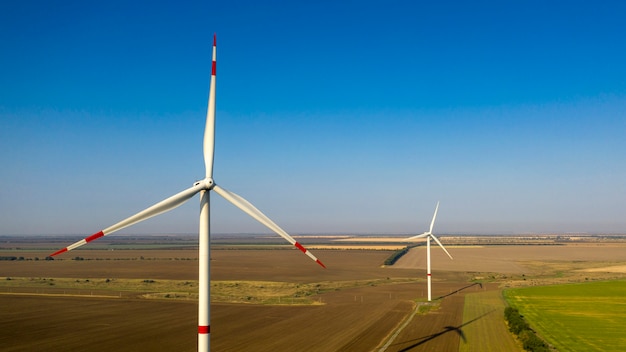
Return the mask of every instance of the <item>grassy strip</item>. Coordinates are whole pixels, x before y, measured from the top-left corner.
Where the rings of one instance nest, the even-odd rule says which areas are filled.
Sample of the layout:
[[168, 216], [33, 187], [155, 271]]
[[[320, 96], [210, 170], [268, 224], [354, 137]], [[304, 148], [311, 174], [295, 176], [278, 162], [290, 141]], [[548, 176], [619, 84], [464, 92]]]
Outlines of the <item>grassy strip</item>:
[[[78, 292], [109, 292], [113, 295], [123, 292], [132, 292], [144, 298], [163, 299], [197, 300], [198, 292], [198, 281], [138, 279], [81, 279], [59, 278], [15, 278], [7, 277], [0, 280], [0, 289], [5, 292], [31, 292], [55, 294], [63, 293], [68, 294], [74, 294]], [[319, 304], [323, 303], [320, 298], [315, 296], [325, 292], [351, 288], [410, 282], [410, 278], [361, 280], [343, 281], [333, 281], [313, 283], [298, 283], [263, 281], [211, 281], [211, 301], [218, 303], [280, 304], [294, 305], [311, 304]]]
[[506, 290], [505, 297], [511, 306], [518, 309], [532, 328], [548, 342], [561, 351], [622, 351], [626, 343], [626, 336], [623, 332], [626, 321], [626, 304], [624, 300], [626, 293], [626, 281], [622, 280], [522, 288]]
[[3, 279], [0, 277], [0, 290], [4, 292], [53, 294], [80, 295], [86, 293], [91, 294], [94, 292], [107, 295], [119, 296], [123, 291], [127, 297], [129, 292], [135, 295], [148, 292], [176, 292], [197, 299], [198, 286], [196, 281], [170, 280], [136, 279], [93, 279], [87, 278], [83, 279], [69, 278], [37, 278], [15, 277], [7, 277]]
[[421, 315], [425, 315], [431, 312], [431, 311], [435, 311], [439, 309], [440, 307], [440, 302], [418, 302], [418, 307], [416, 313], [416, 314]]

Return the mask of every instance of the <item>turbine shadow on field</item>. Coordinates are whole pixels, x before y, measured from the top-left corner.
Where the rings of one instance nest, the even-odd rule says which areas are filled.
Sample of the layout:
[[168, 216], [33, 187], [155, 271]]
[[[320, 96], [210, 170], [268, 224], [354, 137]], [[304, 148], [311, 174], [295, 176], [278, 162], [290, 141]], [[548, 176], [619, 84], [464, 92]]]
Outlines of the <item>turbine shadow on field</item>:
[[481, 289], [483, 287], [482, 283], [474, 283], [469, 285], [458, 289], [450, 293], [436, 298], [437, 300], [442, 299], [449, 296], [453, 295], [462, 291], [470, 288], [474, 286], [479, 285]]
[[458, 326], [445, 326], [441, 331], [434, 334], [429, 335], [406, 341], [393, 344], [396, 345], [400, 345], [411, 342], [418, 341], [411, 345], [398, 351], [400, 352], [406, 352], [425, 343], [449, 332], [456, 332], [466, 344], [467, 340], [463, 331], [461, 328], [468, 325], [483, 318], [489, 314], [493, 313], [497, 309], [494, 309], [481, 315]]

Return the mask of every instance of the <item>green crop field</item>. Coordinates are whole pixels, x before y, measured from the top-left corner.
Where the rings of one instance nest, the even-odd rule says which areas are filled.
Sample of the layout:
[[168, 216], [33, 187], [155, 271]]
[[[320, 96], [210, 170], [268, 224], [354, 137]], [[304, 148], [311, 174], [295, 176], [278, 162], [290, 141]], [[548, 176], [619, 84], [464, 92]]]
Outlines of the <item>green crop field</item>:
[[504, 301], [499, 290], [490, 291], [467, 294], [465, 300], [463, 318], [463, 324], [460, 328], [463, 333], [459, 350], [460, 352], [485, 351], [522, 351], [521, 346], [516, 343], [512, 333], [509, 332], [504, 321]]
[[626, 344], [626, 335], [623, 330], [626, 325], [626, 281], [621, 280], [549, 286], [542, 286], [505, 290], [505, 296], [510, 305], [517, 308], [531, 326], [543, 338], [562, 352], [567, 351], [623, 351]]

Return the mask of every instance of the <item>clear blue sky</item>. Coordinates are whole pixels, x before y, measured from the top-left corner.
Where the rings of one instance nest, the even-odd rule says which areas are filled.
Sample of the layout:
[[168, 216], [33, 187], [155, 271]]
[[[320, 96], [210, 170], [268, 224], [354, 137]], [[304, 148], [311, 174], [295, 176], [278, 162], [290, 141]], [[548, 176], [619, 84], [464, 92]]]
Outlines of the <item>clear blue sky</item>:
[[[442, 201], [435, 233], [626, 232], [626, 2], [617, 1], [435, 1], [238, 1], [218, 2], [88, 1], [25, 1], [0, 2], [0, 234], [92, 234], [191, 185], [204, 175], [201, 147], [209, 84], [212, 36], [217, 33], [218, 42], [215, 180], [220, 185], [245, 197], [290, 233], [418, 233], [427, 229], [436, 201]], [[127, 229], [120, 233], [197, 233], [198, 196], [180, 208]], [[268, 232], [265, 228], [213, 194], [212, 231], [221, 233]]]

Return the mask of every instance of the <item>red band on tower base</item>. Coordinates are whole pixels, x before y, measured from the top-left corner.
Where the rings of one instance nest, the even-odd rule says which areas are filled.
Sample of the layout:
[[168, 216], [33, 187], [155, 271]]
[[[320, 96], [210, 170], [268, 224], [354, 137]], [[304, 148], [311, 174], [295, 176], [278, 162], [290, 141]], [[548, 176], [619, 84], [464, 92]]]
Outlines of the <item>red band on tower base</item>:
[[201, 334], [209, 334], [210, 332], [210, 326], [198, 326], [198, 333]]

